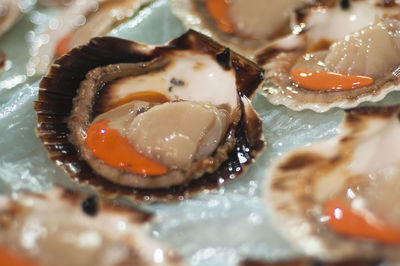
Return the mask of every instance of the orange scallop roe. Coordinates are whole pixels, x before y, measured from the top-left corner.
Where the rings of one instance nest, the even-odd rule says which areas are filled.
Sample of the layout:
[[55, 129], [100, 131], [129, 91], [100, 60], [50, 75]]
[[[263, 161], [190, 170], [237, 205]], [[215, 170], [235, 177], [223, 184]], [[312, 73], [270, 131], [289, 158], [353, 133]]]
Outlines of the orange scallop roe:
[[234, 33], [235, 29], [228, 12], [229, 4], [229, 0], [206, 0], [205, 4], [208, 11], [213, 19], [216, 23], [218, 28], [223, 31], [229, 34], [230, 34]]
[[400, 232], [377, 217], [371, 214], [365, 214], [357, 211], [348, 206], [341, 199], [333, 199], [328, 201], [324, 205], [324, 213], [330, 218], [327, 222], [327, 225], [335, 231], [346, 236], [353, 237], [363, 238], [376, 241], [377, 242], [385, 244], [400, 244]]
[[15, 266], [38, 266], [38, 265], [19, 256], [13, 252], [10, 251], [6, 248], [2, 246], [0, 246], [0, 265]]
[[122, 105], [130, 102], [134, 100], [138, 100], [143, 101], [154, 103], [163, 103], [171, 101], [163, 94], [158, 92], [152, 91], [142, 91], [138, 92], [132, 93], [124, 97], [113, 103], [104, 110], [108, 111]]
[[69, 44], [71, 40], [72, 36], [72, 34], [67, 34], [61, 38], [57, 44], [55, 51], [55, 55], [58, 57], [59, 57], [69, 52], [70, 48], [70, 44]]
[[109, 120], [103, 120], [91, 125], [87, 130], [86, 145], [93, 153], [97, 157], [109, 165], [117, 168], [146, 176], [155, 176], [165, 174], [168, 169], [164, 166], [141, 154], [137, 151], [134, 148], [126, 137], [122, 137], [116, 129], [113, 129], [108, 126]]
[[327, 71], [310, 71], [304, 68], [298, 68], [291, 71], [290, 75], [294, 83], [298, 85], [303, 88], [311, 90], [320, 91], [335, 91], [350, 90], [362, 87], [371, 85], [374, 83], [374, 79], [370, 77], [357, 75], [345, 75], [333, 72]]

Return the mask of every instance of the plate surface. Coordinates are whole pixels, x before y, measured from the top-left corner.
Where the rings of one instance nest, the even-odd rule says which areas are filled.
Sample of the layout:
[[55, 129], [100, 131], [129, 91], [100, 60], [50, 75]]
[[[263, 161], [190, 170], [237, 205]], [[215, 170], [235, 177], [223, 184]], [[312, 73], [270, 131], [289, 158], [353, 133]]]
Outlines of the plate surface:
[[[271, 162], [288, 150], [330, 137], [337, 133], [337, 127], [343, 117], [343, 110], [335, 109], [321, 115], [310, 111], [294, 112], [284, 107], [271, 105], [265, 97], [256, 94], [253, 103], [262, 118], [267, 146], [266, 150], [243, 177], [228, 184], [215, 193], [204, 193], [194, 198], [173, 204], [156, 204], [140, 206], [156, 213], [156, 221], [152, 229], [152, 235], [174, 247], [184, 255], [189, 265], [236, 265], [239, 260], [250, 257], [255, 258], [273, 259], [286, 258], [299, 253], [280, 236], [275, 226], [271, 223], [267, 207], [263, 205], [261, 197], [264, 176]], [[73, 183], [66, 174], [47, 158], [47, 153], [33, 131], [36, 125], [36, 116], [33, 110], [33, 101], [37, 99], [39, 77], [27, 77], [25, 66], [29, 58], [29, 48], [44, 27], [58, 13], [53, 10], [38, 9], [33, 6], [34, 1], [23, 0], [26, 12], [19, 22], [0, 39], [0, 47], [8, 56], [6, 67], [0, 78], [0, 193], [11, 194], [20, 190], [43, 191], [55, 184], [60, 184], [71, 188], [82, 189]], [[137, 13], [133, 18], [111, 31], [110, 35], [151, 44], [162, 44], [184, 32], [184, 28], [178, 19], [172, 15], [167, 0], [158, 0]], [[379, 105], [400, 103], [400, 93], [391, 93]], [[41, 36], [44, 41], [47, 36]]]

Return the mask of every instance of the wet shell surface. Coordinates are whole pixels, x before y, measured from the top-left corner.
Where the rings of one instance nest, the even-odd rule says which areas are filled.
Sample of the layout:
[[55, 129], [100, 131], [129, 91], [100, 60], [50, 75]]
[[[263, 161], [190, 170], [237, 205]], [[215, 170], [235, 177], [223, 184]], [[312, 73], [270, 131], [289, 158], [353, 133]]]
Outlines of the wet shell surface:
[[285, 155], [274, 164], [268, 174], [264, 193], [266, 205], [271, 209], [273, 220], [284, 235], [307, 254], [324, 260], [333, 261], [355, 258], [385, 259], [388, 265], [399, 265], [400, 233], [400, 217], [397, 205], [399, 198], [398, 190], [400, 182], [400, 143], [397, 136], [400, 132], [400, 105], [389, 107], [367, 107], [348, 110], [339, 135], [331, 139], [298, 149]]
[[343, 1], [330, 1], [330, 5], [313, 5], [297, 10], [296, 19], [296, 25], [292, 34], [275, 41], [256, 55], [255, 61], [266, 69], [267, 81], [265, 85], [265, 94], [272, 104], [282, 104], [296, 111], [310, 109], [319, 112], [324, 112], [334, 107], [347, 108], [354, 107], [365, 101], [378, 101], [384, 98], [391, 91], [399, 90], [398, 68], [400, 63], [398, 55], [400, 24], [399, 20], [400, 8], [396, 3], [373, 3], [369, 1], [350, 1], [349, 6], [343, 7]]
[[[95, 38], [87, 45], [75, 49], [55, 62], [50, 71], [40, 84], [39, 100], [34, 104], [38, 118], [37, 132], [49, 153], [50, 158], [63, 168], [75, 181], [95, 187], [101, 193], [111, 196], [124, 196], [139, 201], [163, 201], [183, 199], [201, 191], [215, 189], [228, 181], [237, 178], [263, 149], [265, 145], [261, 121], [249, 101], [264, 79], [263, 72], [258, 66], [200, 34], [192, 30], [162, 47], [154, 47], [112, 37]], [[129, 141], [129, 145], [141, 155], [131, 162], [113, 162], [119, 151], [112, 155], [99, 155], [95, 149], [103, 142], [95, 144], [93, 149], [89, 142], [97, 139], [91, 137], [93, 132], [99, 132], [100, 136], [107, 130], [113, 134], [117, 131]], [[106, 122], [112, 130], [104, 128]]]
[[87, 0], [83, 1], [75, 1], [64, 9], [54, 22], [50, 24], [47, 30], [39, 35], [48, 36], [48, 41], [41, 41], [40, 38], [32, 43], [32, 48], [31, 57], [27, 65], [27, 72], [29, 76], [45, 74], [48, 70], [55, 58], [59, 57], [73, 48], [80, 45], [86, 44], [91, 38], [106, 35], [110, 30], [130, 17], [142, 6], [148, 4], [152, 0]]
[[21, 15], [21, 11], [17, 0], [2, 0], [0, 3], [0, 37], [7, 31], [11, 28], [20, 16]]
[[147, 236], [150, 221], [153, 215], [141, 211], [132, 207], [128, 207], [102, 200], [94, 196], [88, 196], [56, 187], [43, 194], [21, 193], [11, 198], [0, 196], [0, 255], [2, 262], [8, 265], [56, 265], [60, 266], [69, 265], [83, 266], [96, 265], [103, 266], [142, 265], [182, 265], [182, 259], [172, 250]]
[[238, 52], [251, 58], [255, 52], [275, 38], [287, 34], [291, 31], [290, 20], [290, 15], [296, 7], [311, 1], [303, 0], [250, 0], [246, 1], [236, 0], [229, 1], [219, 0], [170, 0], [172, 10], [184, 23], [187, 27], [201, 32], [207, 35]]

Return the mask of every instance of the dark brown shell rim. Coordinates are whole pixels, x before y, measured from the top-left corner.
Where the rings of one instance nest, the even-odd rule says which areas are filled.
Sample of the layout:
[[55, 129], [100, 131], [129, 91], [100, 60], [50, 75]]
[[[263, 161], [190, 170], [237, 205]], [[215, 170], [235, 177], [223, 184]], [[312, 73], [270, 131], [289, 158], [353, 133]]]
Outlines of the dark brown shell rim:
[[[69, 132], [67, 122], [72, 106], [72, 100], [75, 96], [80, 84], [85, 78], [86, 73], [93, 68], [119, 63], [134, 63], [148, 61], [172, 50], [192, 50], [216, 56], [225, 50], [225, 48], [207, 37], [190, 29], [182, 36], [173, 40], [166, 46], [161, 46], [149, 50], [149, 46], [113, 37], [100, 37], [92, 39], [89, 44], [74, 49], [54, 62], [49, 72], [40, 82], [38, 99], [34, 104], [38, 121], [36, 132], [47, 150], [49, 157], [66, 172], [75, 181], [83, 185], [91, 186], [100, 193], [108, 197], [125, 197], [138, 202], [173, 201], [182, 200], [203, 191], [215, 190], [226, 182], [237, 178], [265, 147], [261, 120], [254, 110], [242, 105], [243, 113], [238, 125], [237, 134], [237, 144], [230, 154], [228, 159], [213, 174], [206, 174], [201, 177], [186, 184], [160, 189], [139, 189], [115, 184], [94, 173], [88, 164], [80, 158], [78, 150], [69, 140], [68, 136]], [[231, 51], [230, 64], [236, 74], [236, 85], [240, 95], [251, 98], [264, 79], [264, 71], [254, 63]]]

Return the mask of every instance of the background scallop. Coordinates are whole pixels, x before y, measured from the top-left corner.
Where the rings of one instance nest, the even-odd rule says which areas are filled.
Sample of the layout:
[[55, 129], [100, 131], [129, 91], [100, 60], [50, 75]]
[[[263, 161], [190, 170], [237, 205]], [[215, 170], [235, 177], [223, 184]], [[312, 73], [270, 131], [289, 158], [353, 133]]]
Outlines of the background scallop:
[[[307, 3], [312, 2], [307, 0], [275, 0], [271, 1], [255, 0], [249, 0], [245, 1], [237, 0], [230, 1], [220, 0], [215, 1], [199, 0], [171, 0], [172, 11], [183, 21], [187, 28], [192, 28], [209, 36], [226, 46], [246, 56], [252, 57], [256, 51], [263, 47], [276, 37], [285, 35], [291, 31], [290, 17], [294, 9]], [[215, 15], [209, 11], [214, 9]], [[221, 17], [221, 20], [217, 20], [216, 17]], [[212, 5], [215, 7], [208, 7]]]
[[[400, 238], [387, 240], [382, 237], [381, 227], [391, 231], [390, 237], [400, 236], [398, 224], [400, 216], [396, 209], [397, 196], [395, 192], [400, 182], [399, 149], [400, 143], [397, 139], [400, 129], [399, 113], [400, 105], [385, 107], [365, 107], [346, 110], [345, 118], [341, 125], [340, 132], [333, 138], [293, 150], [277, 160], [266, 175], [265, 180], [264, 202], [272, 211], [273, 219], [284, 235], [310, 256], [333, 262], [354, 258], [379, 259], [387, 260], [389, 265], [397, 265], [399, 261]], [[362, 219], [347, 220], [350, 213], [362, 216]], [[333, 211], [342, 213], [332, 218], [328, 204], [332, 206]], [[341, 228], [357, 227], [344, 230], [335, 225], [335, 221], [341, 222]], [[365, 229], [364, 224], [372, 224], [374, 229]], [[368, 234], [368, 230], [375, 230], [376, 234]], [[345, 204], [337, 204], [338, 200]]]
[[[255, 57], [255, 61], [265, 67], [267, 79], [264, 92], [272, 104], [282, 104], [293, 110], [310, 109], [317, 112], [324, 112], [334, 107], [347, 108], [354, 107], [365, 101], [380, 101], [391, 91], [399, 90], [397, 68], [400, 62], [396, 61], [397, 47], [398, 17], [400, 13], [399, 5], [382, 6], [375, 5], [367, 1], [358, 1], [350, 2], [349, 7], [343, 8], [342, 1], [334, 1], [334, 6], [325, 6], [313, 5], [297, 10], [298, 31], [276, 40], [260, 51]], [[340, 89], [341, 82], [337, 89], [323, 89], [321, 85], [327, 81], [316, 82], [313, 89], [294, 82], [295, 80], [290, 71], [305, 68], [310, 71], [335, 71], [345, 76], [350, 75], [361, 75], [373, 78], [373, 83], [353, 89]], [[348, 26], [340, 25], [347, 22]], [[369, 12], [360, 12], [365, 10]]]

